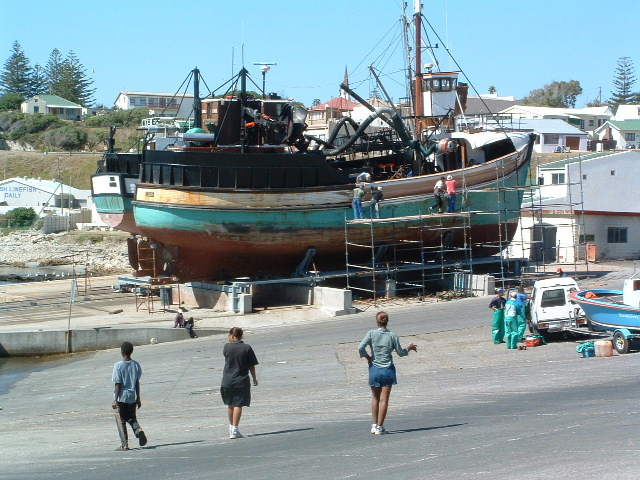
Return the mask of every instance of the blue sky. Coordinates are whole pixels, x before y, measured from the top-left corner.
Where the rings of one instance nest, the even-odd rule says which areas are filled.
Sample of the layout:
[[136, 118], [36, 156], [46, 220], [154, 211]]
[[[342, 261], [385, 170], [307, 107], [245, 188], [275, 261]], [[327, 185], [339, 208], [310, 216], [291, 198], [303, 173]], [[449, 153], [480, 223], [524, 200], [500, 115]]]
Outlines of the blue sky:
[[[399, 42], [399, 21], [402, 10], [401, 0], [299, 0], [245, 1], [193, 0], [187, 2], [122, 0], [80, 2], [69, 0], [34, 0], [17, 2], [0, 0], [0, 61], [3, 65], [17, 39], [31, 63], [45, 65], [54, 47], [64, 55], [72, 49], [94, 81], [96, 101], [111, 107], [120, 90], [176, 91], [191, 70], [197, 65], [211, 90], [216, 88], [244, 63], [259, 87], [263, 80], [257, 62], [277, 62], [266, 77], [267, 89], [310, 105], [315, 98], [325, 101], [337, 95], [347, 66], [352, 86], [366, 98], [374, 86], [366, 66], [373, 63], [382, 72], [397, 72], [383, 77], [383, 83], [395, 101], [405, 93], [400, 73], [404, 55]], [[520, 98], [550, 82], [579, 80], [584, 91], [576, 106], [581, 107], [598, 96], [601, 88], [603, 101], [610, 97], [618, 58], [629, 55], [640, 77], [639, 2], [632, 0], [423, 0], [425, 14], [442, 41], [430, 36], [440, 47], [437, 51], [442, 70], [456, 69], [443, 46], [447, 46], [475, 89], [484, 94], [492, 84], [499, 94]], [[431, 62], [425, 54], [422, 63]], [[640, 91], [640, 81], [633, 88]]]

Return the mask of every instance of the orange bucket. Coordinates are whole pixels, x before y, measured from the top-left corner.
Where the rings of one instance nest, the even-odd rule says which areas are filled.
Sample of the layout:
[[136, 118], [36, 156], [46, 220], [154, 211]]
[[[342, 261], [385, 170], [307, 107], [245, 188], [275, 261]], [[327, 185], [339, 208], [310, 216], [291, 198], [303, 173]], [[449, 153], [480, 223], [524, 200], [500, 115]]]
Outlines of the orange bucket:
[[526, 337], [525, 342], [527, 347], [536, 347], [541, 345], [541, 339], [538, 337]]

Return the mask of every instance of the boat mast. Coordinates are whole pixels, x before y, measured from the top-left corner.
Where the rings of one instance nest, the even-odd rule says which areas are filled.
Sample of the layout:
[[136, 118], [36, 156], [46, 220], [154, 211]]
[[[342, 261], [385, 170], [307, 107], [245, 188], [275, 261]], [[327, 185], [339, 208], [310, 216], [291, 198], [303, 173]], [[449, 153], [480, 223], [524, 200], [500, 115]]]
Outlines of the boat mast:
[[421, 62], [421, 48], [422, 50], [421, 42], [421, 8], [422, 10], [421, 0], [414, 0], [414, 23], [416, 43], [415, 48], [415, 73], [414, 78], [415, 82], [414, 89], [414, 112], [416, 119], [416, 135], [419, 137], [418, 123], [419, 123], [418, 119], [423, 116], [423, 104]]
[[246, 80], [248, 72], [243, 66], [240, 72], [240, 77], [241, 81], [240, 86], [240, 131], [241, 153], [246, 153], [247, 136], [246, 123], [244, 118], [244, 114], [247, 103], [247, 99]]
[[202, 128], [202, 104], [199, 92], [199, 85], [200, 73], [198, 68], [196, 67], [192, 72], [194, 76], [194, 101], [193, 105], [194, 117], [194, 128]]

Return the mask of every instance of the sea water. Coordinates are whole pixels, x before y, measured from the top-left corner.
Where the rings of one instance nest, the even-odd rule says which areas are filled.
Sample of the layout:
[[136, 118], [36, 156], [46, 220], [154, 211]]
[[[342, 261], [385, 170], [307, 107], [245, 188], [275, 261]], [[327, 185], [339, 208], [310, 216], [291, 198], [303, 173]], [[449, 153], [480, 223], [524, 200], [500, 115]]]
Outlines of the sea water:
[[[37, 281], [70, 278], [74, 275], [74, 270], [73, 266], [69, 265], [51, 266], [43, 267], [35, 265], [20, 267], [14, 266], [0, 265], [0, 284], [15, 283], [23, 281], [39, 280]], [[85, 271], [85, 267], [76, 265], [75, 270], [75, 275], [84, 275]]]

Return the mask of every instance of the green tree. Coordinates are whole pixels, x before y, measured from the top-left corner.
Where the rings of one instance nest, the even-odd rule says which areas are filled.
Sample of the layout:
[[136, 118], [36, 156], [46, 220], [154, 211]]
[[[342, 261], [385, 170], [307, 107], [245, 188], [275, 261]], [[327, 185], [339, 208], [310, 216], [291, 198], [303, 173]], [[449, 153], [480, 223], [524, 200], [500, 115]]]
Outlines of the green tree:
[[4, 64], [4, 69], [0, 75], [0, 90], [4, 93], [17, 93], [25, 97], [29, 97], [31, 93], [31, 87], [32, 69], [29, 64], [29, 61], [17, 40], [13, 43], [11, 55]]
[[12, 221], [21, 222], [27, 223], [33, 221], [37, 216], [37, 215], [34, 209], [30, 207], [18, 207], [7, 212], [6, 218]]
[[90, 87], [94, 82], [86, 76], [85, 69], [73, 51], [70, 51], [63, 63], [60, 73], [60, 79], [53, 93], [61, 97], [84, 106], [90, 106], [93, 102], [93, 96], [96, 90]]
[[496, 87], [492, 85], [490, 85], [488, 89], [488, 93], [491, 94], [495, 94], [497, 91]]
[[61, 81], [62, 73], [62, 67], [64, 62], [64, 58], [58, 49], [54, 48], [50, 54], [47, 64], [45, 67], [45, 73], [47, 81], [48, 93], [55, 94]]
[[577, 98], [582, 92], [582, 88], [579, 81], [572, 80], [568, 82], [563, 81], [559, 82], [556, 81], [546, 85], [542, 88], [531, 91], [528, 96], [523, 99], [525, 105], [543, 106], [563, 108], [574, 108]]
[[615, 89], [612, 93], [611, 97], [607, 102], [614, 112], [617, 111], [618, 106], [622, 104], [631, 104], [636, 102], [639, 100], [640, 94], [636, 92], [633, 92], [633, 86], [636, 80], [634, 74], [634, 68], [633, 63], [630, 57], [621, 57], [618, 61], [613, 82]]
[[48, 93], [48, 82], [46, 76], [46, 71], [38, 64], [36, 64], [33, 69], [31, 79], [31, 97], [37, 95], [44, 94]]
[[0, 111], [19, 111], [21, 104], [24, 100], [24, 97], [18, 93], [6, 93], [0, 97]]

